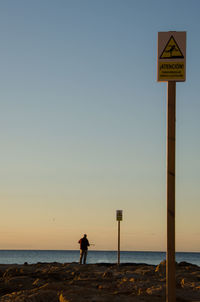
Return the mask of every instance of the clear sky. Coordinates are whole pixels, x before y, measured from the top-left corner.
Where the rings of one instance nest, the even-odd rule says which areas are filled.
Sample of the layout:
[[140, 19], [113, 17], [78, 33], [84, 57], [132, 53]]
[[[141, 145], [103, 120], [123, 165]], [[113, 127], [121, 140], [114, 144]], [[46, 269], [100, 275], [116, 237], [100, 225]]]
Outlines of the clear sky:
[[166, 250], [166, 102], [167, 84], [156, 82], [157, 46], [157, 32], [162, 31], [187, 31], [187, 82], [177, 84], [177, 128], [176, 173], [176, 251], [200, 251], [200, 143], [199, 132], [200, 128], [199, 115], [200, 111], [199, 82], [200, 62], [199, 58], [200, 0], [139, 0], [61, 0], [57, 1], [49, 0], [1, 0], [0, 5], [0, 130], [1, 151], [0, 162], [0, 249], [78, 249], [77, 242], [83, 234], [87, 233], [96, 250], [113, 250], [117, 248], [117, 234], [116, 209], [123, 209], [124, 219], [121, 225], [121, 250]]

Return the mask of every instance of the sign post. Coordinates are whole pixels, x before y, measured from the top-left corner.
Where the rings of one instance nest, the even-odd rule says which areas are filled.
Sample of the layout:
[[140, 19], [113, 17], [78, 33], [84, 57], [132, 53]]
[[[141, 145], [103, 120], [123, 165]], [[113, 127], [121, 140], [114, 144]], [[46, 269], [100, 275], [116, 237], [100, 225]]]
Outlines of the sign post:
[[168, 81], [167, 90], [167, 250], [166, 273], [166, 302], [176, 302], [175, 256], [175, 154], [176, 132], [176, 82], [185, 81], [186, 75], [186, 32], [160, 32], [158, 35], [158, 52], [157, 77], [158, 81]]
[[120, 221], [122, 221], [122, 210], [117, 210], [116, 213], [116, 219], [118, 222], [118, 262], [117, 262], [119, 266], [120, 262]]
[[167, 258], [166, 277], [167, 301], [174, 302], [176, 301], [176, 292], [175, 269], [175, 132], [176, 128], [175, 124], [176, 114], [176, 82], [170, 81], [168, 82], [167, 105]]

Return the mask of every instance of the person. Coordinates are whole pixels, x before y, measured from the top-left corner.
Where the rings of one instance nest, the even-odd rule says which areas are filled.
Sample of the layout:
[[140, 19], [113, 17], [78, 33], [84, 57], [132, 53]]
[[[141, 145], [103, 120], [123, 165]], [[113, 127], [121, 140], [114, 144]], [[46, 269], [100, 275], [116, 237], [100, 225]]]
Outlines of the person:
[[83, 260], [83, 264], [87, 263], [86, 262], [88, 247], [89, 246], [90, 246], [89, 242], [87, 238], [87, 236], [88, 235], [84, 234], [84, 237], [79, 240], [78, 242], [80, 245], [80, 264], [82, 264], [82, 260]]

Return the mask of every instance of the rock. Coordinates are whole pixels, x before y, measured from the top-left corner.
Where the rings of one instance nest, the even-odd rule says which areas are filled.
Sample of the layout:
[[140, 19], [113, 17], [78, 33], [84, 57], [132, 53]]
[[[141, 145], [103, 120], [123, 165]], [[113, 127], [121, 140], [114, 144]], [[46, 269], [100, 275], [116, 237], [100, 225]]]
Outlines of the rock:
[[23, 290], [27, 289], [31, 289], [32, 287], [33, 279], [30, 278], [26, 276], [15, 276], [17, 277], [12, 277], [6, 280], [5, 283], [5, 284], [11, 288], [12, 288], [13, 291], [18, 291], [23, 289]]
[[180, 283], [181, 287], [184, 288], [193, 288], [191, 289], [195, 288], [195, 282], [190, 282], [192, 281], [184, 278], [183, 278]]
[[[166, 282], [165, 274], [166, 263], [162, 262], [157, 267], [143, 264], [127, 264], [122, 266], [97, 264], [81, 266], [76, 263], [72, 264], [46, 263], [42, 263], [26, 265], [0, 265], [1, 276], [0, 279], [0, 302], [97, 302], [143, 302], [164, 302]], [[182, 264], [176, 266], [177, 301], [200, 301], [200, 267], [196, 266]]]
[[57, 293], [53, 291], [49, 290], [50, 291], [40, 291], [33, 293], [29, 293], [25, 291], [17, 292], [15, 292], [11, 294], [3, 296], [0, 300], [2, 302], [59, 302], [59, 299]]
[[59, 302], [70, 302], [70, 300], [67, 295], [66, 293], [66, 295], [62, 293], [59, 297]]
[[148, 295], [154, 295], [159, 296], [157, 295], [161, 296], [163, 292], [163, 289], [161, 285], [155, 285], [157, 286], [153, 286], [147, 289], [146, 291]]
[[138, 288], [137, 296], [138, 295], [139, 296], [143, 294], [143, 289], [142, 288]]
[[[92, 293], [85, 296], [81, 295], [83, 296], [72, 295], [71, 293], [71, 295], [66, 292], [67, 293], [63, 292], [59, 297], [59, 302], [106, 302], [117, 301], [115, 300], [111, 300], [113, 299], [109, 296], [107, 296], [103, 295], [103, 296]], [[118, 302], [118, 299], [117, 300]]]
[[3, 277], [4, 279], [16, 276], [19, 276], [21, 274], [19, 269], [18, 266], [12, 266], [10, 267], [4, 272]]
[[177, 266], [181, 266], [179, 267], [184, 266], [195, 267], [199, 267], [197, 265], [193, 264], [183, 261], [177, 264], [179, 265]]
[[51, 290], [42, 290], [44, 291], [40, 291], [36, 293], [32, 294], [27, 297], [27, 300], [22, 301], [24, 302], [59, 302], [59, 300], [58, 296], [56, 292]]
[[166, 260], [163, 261], [156, 267], [155, 272], [160, 274], [161, 275], [165, 275], [166, 273]]
[[113, 277], [113, 273], [110, 271], [105, 271], [107, 272], [103, 273], [102, 278], [107, 279], [111, 279]]
[[43, 286], [46, 282], [45, 281], [38, 278], [35, 280], [34, 280], [33, 284], [32, 282], [33, 287], [39, 287]]

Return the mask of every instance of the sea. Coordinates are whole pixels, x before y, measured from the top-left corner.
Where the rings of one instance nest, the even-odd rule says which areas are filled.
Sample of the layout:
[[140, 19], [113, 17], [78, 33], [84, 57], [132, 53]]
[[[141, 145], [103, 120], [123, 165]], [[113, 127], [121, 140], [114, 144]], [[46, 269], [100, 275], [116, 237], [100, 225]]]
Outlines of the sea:
[[[80, 254], [79, 250], [0, 250], [0, 264], [23, 264], [26, 262], [29, 264], [39, 263], [37, 262], [46, 263], [56, 262], [63, 263], [68, 263], [77, 262], [78, 264]], [[166, 252], [137, 251], [120, 251], [120, 263], [141, 263], [157, 265], [162, 261], [166, 259]], [[117, 251], [88, 251], [87, 264], [106, 263], [117, 263], [117, 258], [118, 256]], [[200, 266], [200, 253], [196, 252], [176, 252], [176, 262], [180, 262], [184, 261], [190, 263]]]

